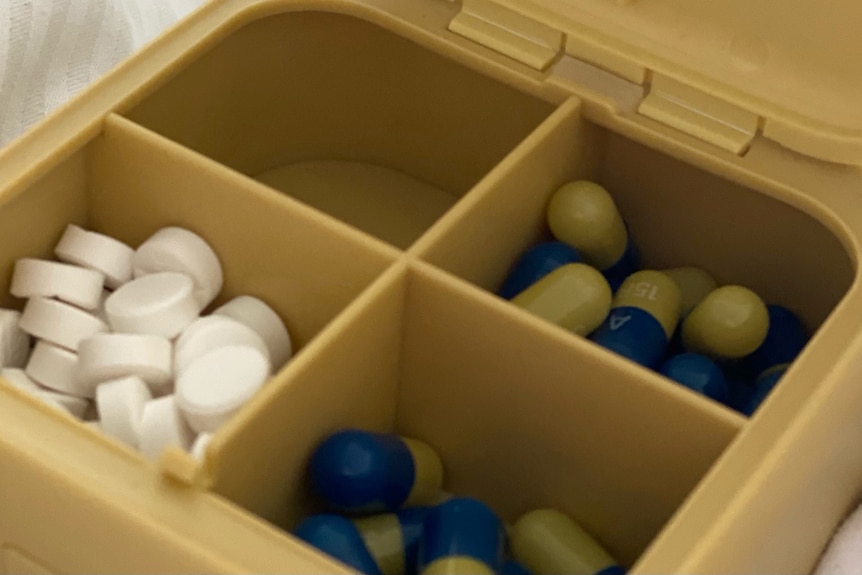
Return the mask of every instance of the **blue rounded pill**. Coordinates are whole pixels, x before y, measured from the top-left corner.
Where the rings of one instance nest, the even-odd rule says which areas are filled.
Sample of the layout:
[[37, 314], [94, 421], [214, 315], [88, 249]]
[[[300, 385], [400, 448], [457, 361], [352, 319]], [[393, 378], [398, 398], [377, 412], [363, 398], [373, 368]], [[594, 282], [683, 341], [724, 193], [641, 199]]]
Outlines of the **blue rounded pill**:
[[332, 514], [321, 514], [307, 518], [295, 529], [294, 534], [300, 539], [338, 560], [366, 575], [381, 575], [379, 568], [367, 548], [359, 532], [353, 523], [346, 518]]
[[419, 572], [424, 575], [436, 575], [445, 573], [452, 575], [494, 575], [502, 568], [505, 539], [505, 534], [502, 523], [493, 510], [480, 501], [470, 498], [454, 498], [431, 509], [426, 516], [424, 526], [424, 535], [419, 552]]
[[728, 385], [719, 366], [709, 358], [701, 354], [693, 353], [684, 353], [675, 356], [664, 363], [660, 370], [661, 374], [703, 395], [722, 403], [728, 400], [729, 393]]
[[782, 366], [767, 372], [757, 379], [754, 385], [752, 394], [741, 411], [745, 415], [752, 416], [778, 383], [786, 371], [788, 366]]
[[577, 250], [562, 242], [545, 242], [532, 247], [525, 252], [513, 266], [498, 292], [499, 296], [507, 299], [511, 299], [539, 280], [561, 266], [571, 263], [579, 263], [583, 260]]
[[756, 350], [746, 357], [744, 361], [749, 377], [756, 378], [769, 369], [778, 365], [792, 363], [808, 342], [808, 334], [801, 320], [788, 308], [778, 305], [768, 305], [767, 309], [769, 320], [769, 326], [765, 340]]
[[668, 343], [666, 333], [660, 323], [650, 314], [641, 308], [633, 307], [622, 307], [613, 309], [603, 324], [590, 336], [591, 340], [603, 347], [646, 367], [656, 368], [665, 354]]
[[431, 502], [437, 495], [442, 485], [442, 464], [436, 453], [425, 443], [396, 435], [349, 429], [334, 433], [320, 444], [312, 455], [310, 466], [311, 481], [314, 488], [332, 509], [343, 512], [362, 513], [376, 513], [397, 510], [403, 506], [413, 506]]

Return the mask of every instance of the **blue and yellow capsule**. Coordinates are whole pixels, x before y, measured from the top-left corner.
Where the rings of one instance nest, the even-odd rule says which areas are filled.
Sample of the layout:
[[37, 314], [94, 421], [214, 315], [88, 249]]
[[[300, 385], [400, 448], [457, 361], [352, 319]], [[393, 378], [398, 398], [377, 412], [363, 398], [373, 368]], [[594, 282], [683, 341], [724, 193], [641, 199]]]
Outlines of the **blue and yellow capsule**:
[[691, 353], [684, 353], [672, 357], [664, 363], [660, 369], [661, 374], [688, 388], [717, 401], [723, 403], [727, 401], [729, 396], [729, 386], [722, 371], [718, 365], [709, 358], [701, 354]]
[[648, 368], [656, 369], [662, 360], [677, 324], [680, 312], [680, 291], [675, 282], [663, 273], [653, 270], [643, 270], [630, 275], [623, 283], [613, 299], [613, 306], [608, 317], [598, 330], [591, 335], [590, 339], [600, 345]]
[[752, 416], [780, 381], [789, 367], [789, 364], [775, 366], [764, 372], [755, 382], [753, 387], [753, 391], [741, 410], [744, 415]]
[[684, 266], [659, 270], [673, 280], [680, 290], [681, 300], [680, 318], [686, 317], [691, 311], [695, 307], [713, 291], [719, 287], [717, 281], [707, 272], [703, 269], [691, 266]]
[[792, 363], [808, 342], [808, 334], [801, 320], [787, 307], [772, 304], [767, 306], [768, 318], [768, 329], [764, 342], [753, 352], [743, 359], [743, 363], [748, 376], [755, 380], [764, 372], [776, 366]]
[[581, 263], [582, 259], [579, 252], [567, 244], [558, 241], [556, 242], [544, 242], [530, 248], [519, 258], [510, 271], [497, 294], [506, 299], [511, 299], [541, 279], [561, 266], [572, 263]]
[[511, 300], [513, 304], [533, 314], [582, 336], [586, 336], [600, 325], [607, 316], [611, 306], [612, 294], [610, 287], [603, 275], [589, 265], [578, 263], [573, 263], [559, 267], [523, 291]]
[[394, 513], [369, 516], [352, 519], [364, 543], [383, 575], [401, 575], [415, 573], [419, 545], [423, 535], [423, 526], [429, 507], [406, 508]]
[[420, 544], [418, 564], [420, 575], [496, 575], [503, 565], [505, 539], [505, 532], [501, 521], [489, 507], [480, 501], [472, 498], [461, 497], [452, 499], [431, 509], [426, 516], [424, 526], [424, 536]]
[[739, 359], [755, 351], [765, 340], [769, 324], [769, 316], [766, 305], [754, 292], [742, 286], [730, 285], [716, 288], [694, 308], [682, 324], [682, 341], [686, 351], [701, 353], [710, 357], [722, 359]]
[[351, 513], [380, 513], [432, 503], [439, 495], [443, 479], [442, 462], [434, 449], [425, 442], [392, 434], [346, 429], [333, 434], [320, 444], [312, 455], [310, 465], [311, 482], [315, 490], [333, 510]]
[[295, 536], [325, 553], [366, 575], [383, 575], [367, 547], [355, 525], [348, 519], [339, 515], [331, 514], [319, 514], [307, 518], [298, 525], [294, 532]]
[[595, 539], [567, 515], [557, 509], [539, 509], [528, 512], [517, 520], [510, 533], [510, 541], [512, 552], [515, 558], [535, 575], [622, 575], [626, 572]]
[[626, 277], [639, 268], [639, 254], [629, 236], [627, 227], [611, 195], [600, 185], [590, 181], [580, 180], [567, 183], [554, 192], [547, 207], [546, 219], [553, 236], [578, 250], [585, 262], [595, 267], [605, 275], [613, 291], [617, 290]]

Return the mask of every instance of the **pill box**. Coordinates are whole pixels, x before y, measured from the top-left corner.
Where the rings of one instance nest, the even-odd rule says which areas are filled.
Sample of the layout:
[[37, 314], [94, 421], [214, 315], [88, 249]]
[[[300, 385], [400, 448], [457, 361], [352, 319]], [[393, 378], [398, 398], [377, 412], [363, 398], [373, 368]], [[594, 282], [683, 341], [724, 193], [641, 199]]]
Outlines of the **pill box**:
[[[743, 0], [715, 3], [640, 0], [214, 0], [0, 154], [0, 285], [8, 286], [16, 259], [48, 256], [69, 222], [137, 245], [162, 226], [182, 226], [206, 237], [222, 260], [226, 279], [218, 304], [243, 293], [261, 297], [285, 318], [298, 353], [235, 418], [214, 434], [201, 459], [170, 448], [154, 463], [0, 380], [0, 541], [6, 572], [217, 572], [348, 573], [348, 569], [287, 534], [312, 505], [304, 468], [313, 446], [334, 429], [353, 426], [420, 437], [441, 452], [448, 491], [482, 498], [508, 521], [536, 506], [557, 506], [578, 519], [631, 573], [804, 573], [812, 568], [831, 533], [862, 492], [862, 348], [858, 262], [862, 248], [862, 82], [856, 6], [797, 0], [775, 12]], [[815, 336], [751, 420], [517, 308], [492, 294], [520, 253], [545, 235], [544, 209], [551, 192], [567, 181], [584, 178], [600, 182], [612, 193], [649, 268], [701, 265], [723, 283], [744, 284], [769, 301], [796, 309]], [[5, 289], [3, 306], [22, 307]]]

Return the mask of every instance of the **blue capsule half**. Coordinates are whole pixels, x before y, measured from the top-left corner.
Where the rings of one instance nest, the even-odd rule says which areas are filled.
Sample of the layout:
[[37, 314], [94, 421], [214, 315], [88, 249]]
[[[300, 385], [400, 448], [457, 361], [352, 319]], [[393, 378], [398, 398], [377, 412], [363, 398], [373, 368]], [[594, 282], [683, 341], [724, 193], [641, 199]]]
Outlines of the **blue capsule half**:
[[398, 510], [403, 506], [416, 506], [433, 502], [442, 487], [443, 464], [432, 448], [423, 442], [391, 434], [349, 429], [334, 433], [320, 444], [312, 455], [310, 466], [311, 483], [316, 491], [333, 510], [354, 513], [379, 513]]
[[507, 299], [511, 299], [559, 267], [571, 263], [579, 263], [583, 260], [577, 250], [562, 242], [544, 242], [530, 248], [515, 263], [498, 292], [499, 296]]
[[299, 524], [293, 532], [297, 537], [327, 554], [366, 575], [382, 575], [381, 571], [366, 546], [357, 528], [351, 521], [344, 517], [332, 514], [321, 514], [309, 517]]
[[420, 546], [418, 562], [421, 575], [493, 575], [499, 572], [502, 566], [505, 541], [505, 533], [502, 523], [495, 513], [485, 504], [475, 499], [462, 497], [452, 499], [431, 509], [426, 516], [424, 526], [424, 536]]
[[808, 334], [801, 320], [788, 308], [778, 305], [768, 305], [767, 309], [769, 320], [769, 325], [766, 337], [763, 343], [743, 360], [748, 376], [754, 380], [767, 370], [776, 366], [793, 362], [808, 342]]
[[779, 382], [789, 366], [780, 366], [768, 371], [755, 381], [753, 392], [741, 411], [745, 415], [752, 416]]
[[701, 354], [693, 353], [684, 353], [672, 357], [663, 364], [660, 370], [661, 374], [703, 395], [722, 403], [727, 401], [729, 394], [728, 384], [720, 367], [709, 358]]

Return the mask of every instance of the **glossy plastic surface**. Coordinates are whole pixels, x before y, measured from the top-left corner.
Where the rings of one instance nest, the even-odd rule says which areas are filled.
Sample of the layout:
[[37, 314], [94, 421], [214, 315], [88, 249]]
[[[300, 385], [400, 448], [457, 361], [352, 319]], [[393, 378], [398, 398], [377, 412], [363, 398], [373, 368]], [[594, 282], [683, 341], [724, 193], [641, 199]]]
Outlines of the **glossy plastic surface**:
[[[10, 473], [0, 475], [0, 557], [7, 572], [86, 572], [347, 573], [349, 568], [288, 534], [307, 515], [320, 512], [308, 482], [307, 463], [315, 446], [334, 431], [349, 427], [413, 437], [434, 446], [446, 468], [446, 491], [481, 498], [508, 524], [530, 509], [552, 505], [575, 519], [630, 573], [801, 573], [811, 568], [836, 525], [862, 492], [862, 404], [857, 263], [862, 257], [862, 177], [858, 170], [804, 156], [771, 141], [779, 129], [790, 143], [806, 121], [767, 120], [742, 155], [640, 110], [645, 96], [637, 72], [619, 45], [593, 34], [596, 13], [619, 15], [606, 34], [639, 14], [639, 32], [685, 39], [646, 28], [661, 2], [581, 3], [578, 16], [542, 15], [567, 28], [565, 54], [540, 71], [449, 31], [465, 4], [427, 0], [218, 0], [203, 9], [0, 154], [0, 285], [8, 285], [16, 259], [48, 257], [70, 222], [136, 246], [164, 226], [184, 226], [206, 238], [224, 266], [224, 289], [214, 308], [244, 293], [262, 299], [285, 320], [295, 353], [252, 400], [212, 436], [201, 457], [167, 449], [154, 462], [0, 380], [0, 456]], [[494, 295], [519, 256], [536, 243], [553, 241], [545, 217], [550, 196], [565, 183], [587, 178], [608, 189], [647, 270], [700, 266], [721, 285], [745, 285], [767, 302], [794, 310], [811, 338], [750, 420], [538, 318]], [[807, 85], [781, 81], [781, 91], [801, 104], [817, 92], [816, 114], [839, 113], [843, 99], [833, 80]], [[652, 75], [653, 96], [704, 105], [705, 99], [668, 82], [669, 65]], [[811, 23], [818, 56], [847, 44], [834, 32], [818, 33], [838, 8]], [[767, 38], [772, 57], [782, 54], [777, 38], [805, 46], [779, 18]], [[805, 59], [794, 62], [826, 77], [857, 60], [840, 55], [821, 69]], [[736, 3], [676, 7], [714, 12], [716, 26], [726, 24]], [[596, 53], [602, 69], [622, 70], [628, 81], [573, 58]], [[833, 145], [795, 147], [832, 156]], [[23, 302], [3, 293], [3, 307], [21, 309]], [[718, 77], [706, 58], [698, 72]], [[853, 121], [847, 121], [847, 144], [854, 146]], [[750, 20], [761, 24], [772, 12], [764, 10]], [[655, 50], [637, 51], [652, 62]]]

